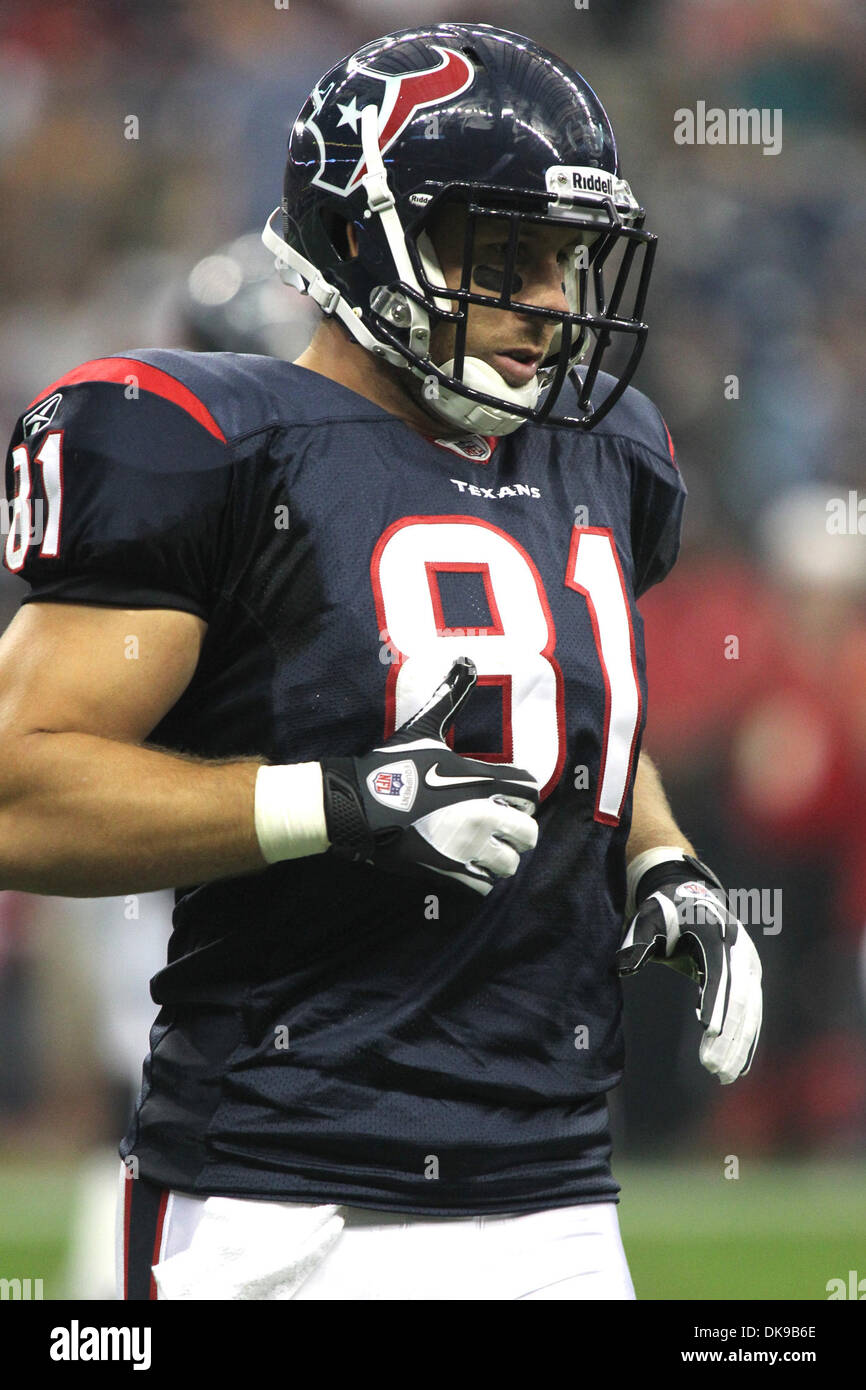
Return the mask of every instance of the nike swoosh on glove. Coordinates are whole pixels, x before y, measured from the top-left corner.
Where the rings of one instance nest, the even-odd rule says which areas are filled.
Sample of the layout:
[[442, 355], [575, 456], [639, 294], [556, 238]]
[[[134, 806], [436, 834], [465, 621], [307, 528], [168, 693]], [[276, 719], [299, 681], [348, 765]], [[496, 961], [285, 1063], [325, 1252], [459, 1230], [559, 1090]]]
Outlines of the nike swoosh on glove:
[[486, 896], [499, 878], [512, 876], [518, 868], [520, 854], [535, 847], [539, 830], [534, 817], [539, 801], [539, 785], [529, 772], [513, 766], [463, 758], [449, 749], [444, 736], [477, 680], [475, 664], [465, 656], [455, 661], [445, 679], [422, 708], [379, 747], [358, 758], [322, 758], [325, 817], [332, 853], [356, 863], [366, 862], [393, 873], [422, 877], [439, 874]]
[[697, 981], [701, 993], [696, 1015], [706, 1030], [700, 1048], [700, 1060], [707, 1070], [718, 1075], [722, 1084], [729, 1084], [749, 1071], [758, 1041], [762, 1018], [761, 962], [755, 947], [741, 922], [728, 909], [724, 889], [714, 873], [694, 857], [683, 855], [682, 860], [654, 864], [639, 880], [635, 897], [636, 910], [617, 954], [617, 970], [621, 976], [633, 975], [649, 959], [657, 959]]

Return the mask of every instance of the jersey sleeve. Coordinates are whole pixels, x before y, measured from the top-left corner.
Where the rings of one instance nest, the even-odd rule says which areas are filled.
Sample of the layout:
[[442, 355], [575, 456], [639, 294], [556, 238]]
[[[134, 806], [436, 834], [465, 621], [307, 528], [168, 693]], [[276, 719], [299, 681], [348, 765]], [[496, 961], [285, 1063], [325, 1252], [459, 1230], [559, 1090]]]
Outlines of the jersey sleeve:
[[221, 584], [230, 532], [231, 461], [221, 428], [198, 398], [176, 377], [133, 359], [111, 358], [83, 365], [41, 394], [18, 423], [7, 458], [6, 488], [9, 525], [4, 554], [5, 567], [32, 586], [24, 602], [41, 600], [132, 607], [169, 607], [191, 612], [207, 620]]
[[673, 567], [679, 552], [684, 509], [687, 491], [676, 462], [674, 448], [667, 426], [657, 409], [643, 398], [653, 417], [634, 444], [631, 529], [635, 592], [638, 598], [651, 587], [663, 580]]

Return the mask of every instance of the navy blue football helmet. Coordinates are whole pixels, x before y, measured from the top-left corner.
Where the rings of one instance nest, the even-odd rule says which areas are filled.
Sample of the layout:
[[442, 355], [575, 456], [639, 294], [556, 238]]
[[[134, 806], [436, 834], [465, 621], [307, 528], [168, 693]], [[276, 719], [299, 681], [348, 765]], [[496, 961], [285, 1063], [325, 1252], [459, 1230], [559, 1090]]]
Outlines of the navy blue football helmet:
[[[614, 405], [635, 371], [648, 332], [643, 315], [656, 238], [643, 230], [644, 212], [621, 177], [614, 132], [597, 96], [582, 76], [527, 38], [483, 24], [445, 23], [397, 32], [368, 44], [325, 74], [304, 104], [290, 136], [282, 205], [272, 215], [262, 235], [285, 281], [313, 297], [327, 315], [336, 315], [362, 347], [422, 379], [425, 407], [462, 430], [505, 435], [529, 420], [589, 429]], [[515, 388], [488, 362], [466, 355], [467, 313], [472, 303], [556, 321], [556, 332], [533, 378]], [[522, 302], [514, 273], [519, 239], [528, 223], [573, 227], [577, 244], [562, 273], [570, 312]], [[447, 287], [428, 230], [444, 205], [460, 205], [466, 228], [461, 284]], [[485, 218], [508, 228], [504, 267], [490, 294], [472, 290], [475, 233]], [[429, 356], [431, 328], [444, 320], [456, 324], [454, 357], [439, 364]], [[598, 396], [601, 361], [613, 343], [625, 343], [624, 362], [602, 400]], [[577, 388], [580, 415], [553, 415], [552, 408], [569, 375]], [[357, 255], [352, 255], [346, 232], [347, 223], [356, 231]]]

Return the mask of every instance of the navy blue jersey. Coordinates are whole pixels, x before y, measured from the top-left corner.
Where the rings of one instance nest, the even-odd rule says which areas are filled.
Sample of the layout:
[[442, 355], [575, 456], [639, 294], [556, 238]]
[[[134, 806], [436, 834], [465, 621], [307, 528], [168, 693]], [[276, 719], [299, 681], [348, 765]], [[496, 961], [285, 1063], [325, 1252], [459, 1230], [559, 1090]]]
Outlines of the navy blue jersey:
[[537, 848], [484, 898], [441, 880], [406, 880], [322, 855], [271, 866], [256, 874], [179, 888], [167, 964], [151, 984], [158, 1012], [136, 1115], [121, 1149], [147, 1179], [188, 1192], [341, 1203], [443, 1215], [520, 1211], [614, 1198], [605, 1094], [622, 1075], [621, 998], [613, 961], [621, 934], [632, 785], [646, 709], [642, 624], [634, 599], [665, 575], [676, 557], [685, 492], [659, 411], [633, 388], [591, 434], [528, 424], [502, 440], [438, 444], [352, 391], [304, 368], [265, 357], [152, 350], [84, 365], [43, 394], [17, 427], [6, 481], [15, 506], [6, 564], [32, 584], [29, 600], [181, 608], [208, 622], [200, 661], [190, 685], [147, 742], [205, 757], [257, 756], [281, 764], [367, 752], [420, 707], [460, 654], [472, 657], [480, 675], [450, 738], [459, 753], [529, 768], [543, 787]]

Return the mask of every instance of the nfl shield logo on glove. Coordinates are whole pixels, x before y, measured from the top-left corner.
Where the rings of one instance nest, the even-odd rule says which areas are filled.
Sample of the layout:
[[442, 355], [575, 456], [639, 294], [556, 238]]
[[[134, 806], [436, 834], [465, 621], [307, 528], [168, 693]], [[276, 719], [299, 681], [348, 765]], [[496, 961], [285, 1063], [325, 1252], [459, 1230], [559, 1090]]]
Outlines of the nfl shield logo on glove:
[[415, 766], [408, 760], [382, 766], [369, 774], [367, 778], [367, 786], [370, 793], [380, 804], [393, 808], [408, 811], [414, 803], [418, 782]]
[[391, 796], [399, 794], [403, 786], [403, 776], [399, 773], [381, 773], [376, 776], [374, 787], [377, 793]]

